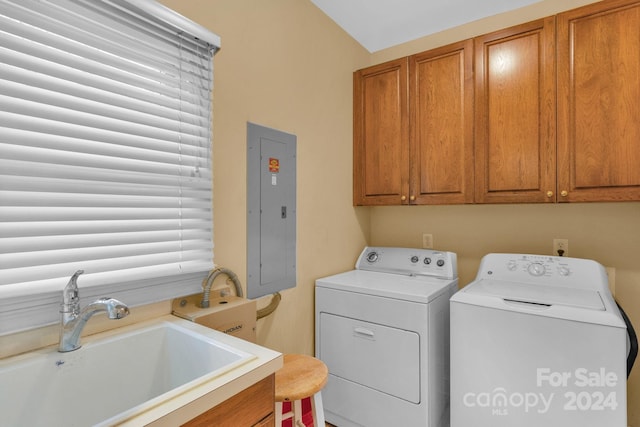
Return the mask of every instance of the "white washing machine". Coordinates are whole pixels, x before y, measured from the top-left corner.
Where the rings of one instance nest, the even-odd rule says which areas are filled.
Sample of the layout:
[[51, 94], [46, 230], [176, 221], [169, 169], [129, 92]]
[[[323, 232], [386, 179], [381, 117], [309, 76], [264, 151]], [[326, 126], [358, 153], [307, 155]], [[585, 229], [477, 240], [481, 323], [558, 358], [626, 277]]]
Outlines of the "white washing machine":
[[483, 258], [476, 279], [451, 298], [451, 427], [626, 427], [627, 403], [626, 385], [627, 371], [627, 329], [623, 318], [610, 292], [605, 269], [595, 261], [571, 258], [529, 255], [489, 254]]
[[421, 249], [378, 247], [366, 247], [358, 259], [354, 270], [316, 280], [316, 356], [329, 367], [329, 379], [322, 393], [326, 421], [341, 427], [363, 426], [368, 427], [410, 426], [415, 427], [448, 427], [449, 375], [449, 299], [457, 289], [457, 259], [455, 253]]

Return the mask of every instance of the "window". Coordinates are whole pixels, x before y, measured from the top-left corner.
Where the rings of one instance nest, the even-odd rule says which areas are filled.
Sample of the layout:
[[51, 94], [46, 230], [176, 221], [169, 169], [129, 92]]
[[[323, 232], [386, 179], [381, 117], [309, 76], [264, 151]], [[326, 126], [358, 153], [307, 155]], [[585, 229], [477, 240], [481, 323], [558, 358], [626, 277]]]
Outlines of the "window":
[[57, 322], [62, 289], [77, 269], [86, 271], [78, 280], [83, 306], [100, 296], [117, 297], [132, 307], [201, 291], [201, 282], [213, 266], [211, 136], [212, 57], [219, 44], [218, 36], [151, 0], [0, 0], [0, 335]]

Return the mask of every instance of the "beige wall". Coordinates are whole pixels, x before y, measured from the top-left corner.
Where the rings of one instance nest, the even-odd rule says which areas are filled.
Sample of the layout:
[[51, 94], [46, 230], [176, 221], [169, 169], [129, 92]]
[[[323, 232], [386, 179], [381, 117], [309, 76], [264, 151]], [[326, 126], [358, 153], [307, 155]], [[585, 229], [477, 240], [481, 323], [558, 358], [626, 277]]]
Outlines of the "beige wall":
[[[350, 268], [367, 240], [369, 231], [368, 210], [352, 208], [352, 71], [367, 64], [369, 54], [310, 2], [297, 0], [162, 0], [164, 4], [220, 35], [223, 49], [215, 56], [214, 109], [214, 224], [215, 261], [237, 273], [242, 283], [246, 283], [246, 127], [248, 121], [297, 135], [297, 263], [298, 283], [296, 288], [282, 292], [282, 301], [275, 313], [258, 322], [258, 343], [280, 351], [312, 354], [314, 347], [314, 279]], [[268, 297], [259, 301], [260, 308], [270, 302]]]

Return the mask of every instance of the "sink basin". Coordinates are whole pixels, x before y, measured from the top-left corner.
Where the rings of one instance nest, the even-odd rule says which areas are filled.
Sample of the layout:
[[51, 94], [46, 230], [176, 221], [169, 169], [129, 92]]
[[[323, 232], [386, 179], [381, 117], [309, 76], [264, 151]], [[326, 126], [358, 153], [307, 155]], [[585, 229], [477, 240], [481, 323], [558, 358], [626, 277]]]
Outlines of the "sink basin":
[[125, 327], [123, 332], [114, 331], [83, 339], [83, 347], [70, 353], [59, 353], [56, 348], [49, 348], [0, 361], [0, 424], [10, 426], [52, 426], [57, 425], [74, 426], [111, 425], [142, 409], [152, 407], [226, 373], [252, 360], [256, 356], [234, 348], [198, 332], [199, 328], [209, 329], [188, 322], [184, 325], [167, 321], [159, 321], [139, 327]]

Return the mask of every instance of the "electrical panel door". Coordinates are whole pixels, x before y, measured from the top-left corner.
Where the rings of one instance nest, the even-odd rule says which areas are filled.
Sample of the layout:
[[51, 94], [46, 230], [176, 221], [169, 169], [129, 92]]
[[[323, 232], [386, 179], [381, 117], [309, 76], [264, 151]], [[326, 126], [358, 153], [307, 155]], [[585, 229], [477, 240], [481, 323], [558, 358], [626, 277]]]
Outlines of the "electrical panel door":
[[248, 185], [247, 192], [247, 240], [247, 290], [248, 298], [256, 298], [296, 286], [296, 136], [250, 123], [248, 123], [247, 176]]

